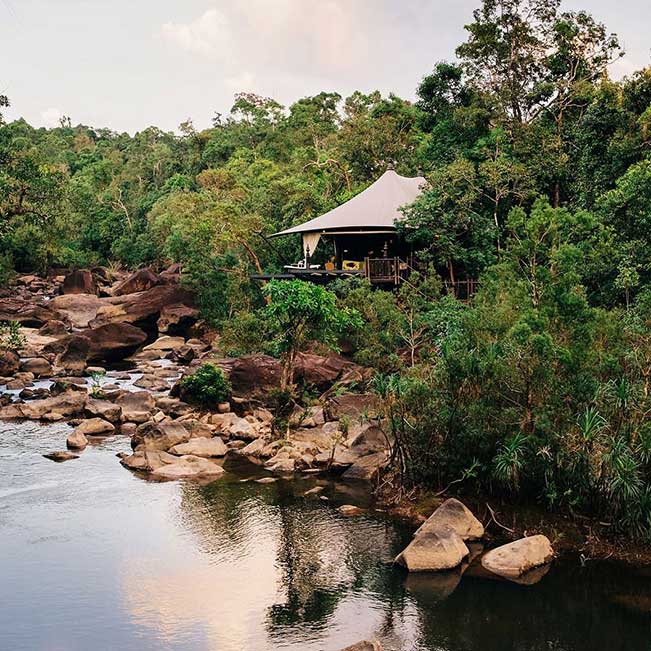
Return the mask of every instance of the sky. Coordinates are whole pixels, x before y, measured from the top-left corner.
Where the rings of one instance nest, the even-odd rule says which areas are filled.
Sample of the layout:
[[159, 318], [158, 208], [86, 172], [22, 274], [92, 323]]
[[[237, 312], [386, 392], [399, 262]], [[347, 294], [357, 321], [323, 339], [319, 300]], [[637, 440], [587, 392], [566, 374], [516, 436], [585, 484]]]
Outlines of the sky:
[[[455, 47], [464, 40], [464, 27], [481, 0], [0, 0], [0, 94], [8, 95], [12, 105], [4, 114], [7, 119], [23, 117], [35, 126], [56, 126], [62, 114], [79, 123], [133, 133], [153, 124], [170, 131], [190, 117], [198, 129], [209, 127], [215, 112], [228, 113], [236, 92], [245, 91], [273, 97], [285, 105], [321, 91], [335, 91], [345, 96], [356, 90], [391, 92], [412, 100], [419, 81], [439, 60], [454, 58]], [[647, 0], [565, 0], [564, 8], [587, 10], [618, 34], [628, 54], [611, 69], [617, 79], [651, 63], [648, 27], [651, 23], [651, 3]]]

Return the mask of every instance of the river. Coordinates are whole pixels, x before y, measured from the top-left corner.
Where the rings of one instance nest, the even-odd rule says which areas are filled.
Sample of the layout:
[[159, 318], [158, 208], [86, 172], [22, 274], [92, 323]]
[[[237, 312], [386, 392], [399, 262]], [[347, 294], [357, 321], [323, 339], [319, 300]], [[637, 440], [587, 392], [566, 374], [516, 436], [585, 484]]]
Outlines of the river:
[[407, 576], [389, 562], [410, 538], [411, 530], [380, 513], [345, 518], [333, 508], [339, 503], [364, 503], [364, 497], [344, 485], [326, 484], [323, 493], [329, 500], [301, 496], [317, 483], [315, 479], [259, 484], [249, 480], [250, 470], [235, 469], [210, 485], [146, 482], [122, 468], [114, 455], [128, 449], [128, 440], [118, 436], [88, 447], [78, 459], [59, 464], [42, 458], [41, 453], [63, 448], [68, 426], [0, 422], [0, 648], [4, 651], [262, 651], [282, 649], [297, 651], [333, 651], [364, 638], [379, 638], [388, 651], [542, 651], [649, 650], [651, 640], [651, 577], [606, 564], [557, 562], [539, 584], [529, 587], [465, 577], [453, 592], [435, 576]]

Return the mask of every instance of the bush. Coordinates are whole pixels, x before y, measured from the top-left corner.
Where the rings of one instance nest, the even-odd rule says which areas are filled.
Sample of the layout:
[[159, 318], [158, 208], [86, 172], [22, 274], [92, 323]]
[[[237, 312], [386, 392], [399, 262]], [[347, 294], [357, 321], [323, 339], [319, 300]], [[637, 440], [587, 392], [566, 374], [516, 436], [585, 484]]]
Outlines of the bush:
[[228, 400], [232, 390], [229, 382], [224, 375], [221, 369], [210, 363], [205, 363], [194, 374], [186, 376], [181, 380], [181, 384], [183, 391], [185, 397], [190, 400], [208, 406], [214, 405]]
[[24, 335], [20, 331], [20, 323], [13, 321], [9, 322], [0, 322], [0, 350], [7, 350], [16, 352], [24, 346], [26, 342]]

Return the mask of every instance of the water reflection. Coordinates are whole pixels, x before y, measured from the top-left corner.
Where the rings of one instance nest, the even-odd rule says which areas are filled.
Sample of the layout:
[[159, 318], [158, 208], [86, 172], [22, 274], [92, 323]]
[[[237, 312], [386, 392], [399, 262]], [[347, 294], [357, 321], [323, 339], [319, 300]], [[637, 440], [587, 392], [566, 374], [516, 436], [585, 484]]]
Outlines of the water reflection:
[[239, 480], [250, 472], [231, 467], [222, 479], [207, 485], [144, 482], [122, 469], [113, 455], [129, 445], [119, 436], [84, 451], [78, 460], [59, 465], [41, 458], [42, 451], [59, 448], [68, 430], [62, 425], [42, 427], [33, 424], [0, 425], [0, 649], [36, 651], [58, 649], [66, 651], [109, 650], [267, 651], [273, 649], [334, 651], [363, 638], [378, 637], [389, 651], [545, 650], [576, 651], [649, 649], [651, 589], [648, 576], [633, 575], [607, 565], [556, 564], [536, 585], [524, 586], [477, 577], [472, 569], [438, 575], [408, 575], [389, 563], [411, 538], [411, 531], [377, 513], [347, 519], [333, 508], [339, 503], [360, 503], [360, 496], [351, 488], [322, 482], [328, 502], [302, 496], [317, 480], [262, 485]]

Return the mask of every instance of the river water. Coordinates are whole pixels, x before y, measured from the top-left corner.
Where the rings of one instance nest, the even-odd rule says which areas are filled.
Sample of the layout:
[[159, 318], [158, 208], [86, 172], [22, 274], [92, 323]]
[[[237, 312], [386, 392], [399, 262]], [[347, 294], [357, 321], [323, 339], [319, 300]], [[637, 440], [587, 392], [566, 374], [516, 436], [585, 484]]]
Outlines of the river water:
[[388, 651], [596, 651], [634, 651], [651, 649], [651, 578], [608, 565], [557, 563], [535, 587], [464, 577], [457, 587], [434, 576], [409, 576], [389, 563], [409, 539], [412, 531], [379, 513], [346, 519], [333, 506], [365, 499], [345, 486], [326, 484], [323, 493], [330, 501], [301, 497], [316, 479], [261, 484], [250, 481], [242, 468], [229, 472], [212, 484], [146, 482], [122, 468], [114, 454], [128, 449], [128, 441], [118, 436], [87, 448], [79, 459], [58, 464], [42, 458], [41, 453], [63, 448], [68, 426], [0, 423], [0, 650], [5, 651], [261, 651], [284, 649], [295, 651], [333, 651], [364, 638], [379, 638]]

